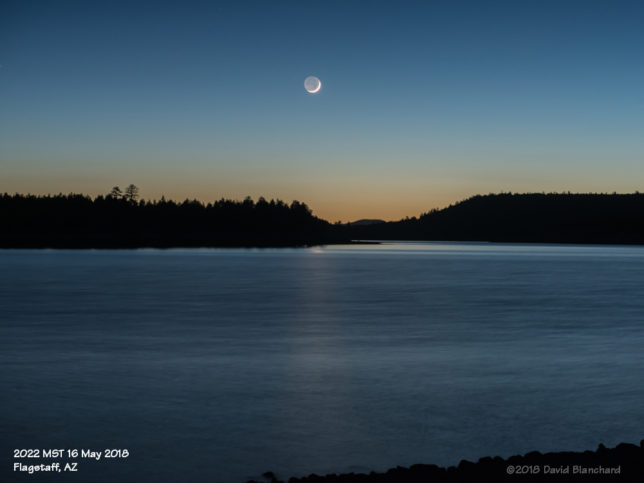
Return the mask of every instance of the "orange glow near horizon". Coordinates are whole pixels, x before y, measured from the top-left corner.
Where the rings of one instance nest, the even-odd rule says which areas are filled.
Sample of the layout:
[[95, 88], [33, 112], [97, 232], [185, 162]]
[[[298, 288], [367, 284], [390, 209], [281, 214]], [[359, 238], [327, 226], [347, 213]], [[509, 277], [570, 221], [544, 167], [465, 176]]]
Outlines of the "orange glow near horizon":
[[[338, 221], [347, 222], [362, 219], [381, 219], [387, 221], [394, 221], [409, 217], [417, 216], [434, 208], [441, 208], [477, 193], [424, 193], [387, 190], [383, 192], [378, 190], [363, 190], [358, 192], [347, 189], [326, 190], [318, 189], [264, 189], [259, 188], [245, 189], [241, 186], [212, 189], [200, 183], [195, 183], [191, 186], [185, 183], [175, 184], [168, 183], [169, 189], [151, 189], [133, 177], [132, 182], [140, 188], [141, 199], [157, 200], [163, 197], [179, 202], [188, 199], [196, 199], [205, 203], [212, 202], [223, 198], [237, 200], [242, 200], [248, 195], [256, 202], [261, 196], [268, 200], [279, 199], [289, 204], [294, 200], [306, 203], [312, 211], [314, 215], [333, 223]], [[78, 193], [91, 196], [106, 195], [114, 185], [124, 189], [131, 181], [105, 183], [99, 180], [75, 179], [55, 180], [51, 178], [40, 182], [32, 180], [17, 180], [9, 186], [5, 183], [0, 183], [0, 193], [15, 193], [39, 195]]]
[[178, 165], [149, 169], [104, 165], [77, 165], [77, 169], [71, 170], [57, 167], [55, 163], [40, 162], [26, 168], [24, 164], [16, 163], [4, 171], [0, 183], [0, 192], [42, 195], [62, 193], [80, 193], [92, 196], [109, 193], [112, 187], [118, 185], [123, 189], [131, 183], [139, 187], [142, 199], [158, 200], [163, 197], [177, 201], [195, 199], [208, 203], [222, 198], [240, 200], [248, 196], [254, 199], [280, 199], [287, 203], [297, 200], [307, 204], [316, 216], [333, 223], [338, 221], [347, 222], [362, 219], [380, 219], [391, 221], [417, 216], [436, 208], [440, 209], [475, 195], [504, 192], [617, 192], [628, 193], [641, 189], [632, 178], [625, 179], [616, 172], [602, 169], [599, 174], [559, 168], [556, 173], [544, 173], [533, 172], [523, 175], [509, 169], [504, 172], [487, 172], [480, 170], [439, 170], [431, 166], [405, 173], [391, 165], [365, 172], [349, 168], [336, 171], [324, 170], [317, 164], [314, 171], [297, 171], [285, 172], [276, 168], [269, 170], [265, 168], [238, 170], [210, 168], [188, 169]]

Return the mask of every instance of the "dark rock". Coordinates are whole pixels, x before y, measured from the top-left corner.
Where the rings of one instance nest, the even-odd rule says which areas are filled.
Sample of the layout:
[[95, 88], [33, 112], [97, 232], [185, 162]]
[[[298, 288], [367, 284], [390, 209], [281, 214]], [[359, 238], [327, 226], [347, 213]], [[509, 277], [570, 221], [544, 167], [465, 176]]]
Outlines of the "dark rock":
[[[505, 459], [498, 456], [481, 458], [475, 463], [463, 459], [457, 467], [451, 465], [448, 469], [435, 465], [417, 464], [407, 468], [398, 466], [383, 473], [358, 474], [352, 473], [347, 474], [319, 476], [313, 474], [307, 477], [288, 479], [289, 483], [351, 483], [355, 482], [372, 483], [468, 483], [472, 482], [547, 483], [570, 480], [579, 483], [587, 481], [644, 482], [644, 440], [638, 445], [623, 443], [609, 450], [601, 443], [596, 451], [543, 453], [533, 451], [523, 455], [515, 455]], [[552, 468], [569, 468], [576, 467], [590, 469], [588, 473], [561, 475], [543, 473], [545, 466]], [[273, 478], [272, 483], [280, 483], [271, 472], [263, 474], [268, 478]], [[604, 473], [597, 473], [597, 468], [603, 468]], [[535, 473], [530, 471], [535, 468], [539, 470]], [[511, 465], [512, 471], [507, 470]]]

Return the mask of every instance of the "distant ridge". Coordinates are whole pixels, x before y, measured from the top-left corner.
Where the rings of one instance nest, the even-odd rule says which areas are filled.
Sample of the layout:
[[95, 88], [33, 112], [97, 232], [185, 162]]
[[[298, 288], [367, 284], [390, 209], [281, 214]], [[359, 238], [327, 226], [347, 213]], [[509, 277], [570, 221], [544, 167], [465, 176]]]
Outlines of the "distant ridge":
[[362, 219], [355, 221], [346, 223], [346, 225], [351, 226], [361, 226], [378, 224], [385, 223], [385, 221], [380, 219]]

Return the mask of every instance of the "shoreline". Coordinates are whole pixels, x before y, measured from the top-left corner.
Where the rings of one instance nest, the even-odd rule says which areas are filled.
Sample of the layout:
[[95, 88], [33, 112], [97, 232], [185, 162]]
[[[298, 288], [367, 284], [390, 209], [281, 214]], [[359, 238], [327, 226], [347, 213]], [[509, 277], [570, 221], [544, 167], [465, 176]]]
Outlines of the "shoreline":
[[20, 244], [0, 242], [0, 250], [127, 250], [152, 249], [159, 250], [182, 249], [263, 249], [286, 248], [309, 248], [325, 246], [350, 245], [377, 245], [403, 243], [410, 244], [418, 243], [437, 244], [464, 244], [517, 245], [554, 246], [611, 247], [619, 246], [626, 247], [644, 246], [644, 243], [634, 242], [576, 242], [508, 241], [468, 240], [423, 240], [405, 239], [361, 240], [352, 240], [322, 241], [283, 243], [226, 243], [222, 244], [194, 243], [159, 243], [152, 244], [122, 243], [106, 244], [82, 243], [32, 243]]
[[445, 467], [429, 464], [417, 464], [410, 467], [396, 467], [383, 472], [334, 474], [320, 475], [312, 474], [308, 476], [281, 479], [270, 471], [265, 473], [259, 480], [250, 480], [246, 483], [349, 483], [353, 482], [376, 483], [413, 483], [502, 482], [539, 482], [570, 481], [581, 482], [590, 481], [639, 482], [644, 481], [644, 439], [639, 444], [621, 443], [612, 449], [600, 444], [596, 451], [541, 453], [535, 450], [524, 455], [514, 455], [505, 459], [498, 456], [481, 458], [476, 462], [463, 460], [456, 466]]

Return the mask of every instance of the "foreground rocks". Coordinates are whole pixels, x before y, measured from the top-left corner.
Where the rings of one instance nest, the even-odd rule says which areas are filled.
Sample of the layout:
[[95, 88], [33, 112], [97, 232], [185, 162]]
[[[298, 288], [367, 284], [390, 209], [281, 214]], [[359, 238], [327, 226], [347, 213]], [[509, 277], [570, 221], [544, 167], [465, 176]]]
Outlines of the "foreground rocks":
[[[644, 482], [644, 439], [638, 445], [623, 443], [614, 448], [608, 448], [600, 444], [597, 451], [547, 453], [531, 452], [523, 456], [517, 455], [504, 459], [500, 457], [484, 457], [475, 462], [463, 460], [455, 467], [444, 468], [433, 465], [418, 464], [408, 468], [396, 467], [382, 473], [359, 474], [355, 473], [319, 476], [314, 474], [301, 478], [289, 478], [287, 483], [346, 483], [353, 482], [376, 483], [412, 483], [509, 482], [529, 482], [533, 483], [562, 481], [583, 482], [587, 481], [618, 482]], [[260, 482], [252, 480], [247, 483], [285, 483], [272, 473], [268, 472], [264, 474]]]

